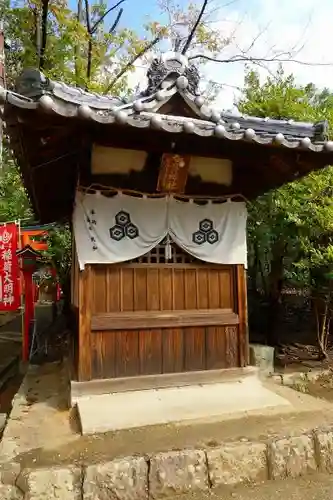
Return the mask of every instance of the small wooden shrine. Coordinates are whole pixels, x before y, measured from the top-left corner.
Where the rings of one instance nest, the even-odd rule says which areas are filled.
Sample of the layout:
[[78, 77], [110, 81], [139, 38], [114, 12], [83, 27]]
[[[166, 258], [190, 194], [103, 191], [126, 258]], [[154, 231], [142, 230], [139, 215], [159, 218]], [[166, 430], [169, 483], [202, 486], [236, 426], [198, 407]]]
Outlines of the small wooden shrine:
[[73, 378], [79, 381], [101, 379], [128, 382], [132, 388], [150, 379], [157, 388], [167, 384], [171, 373], [176, 383], [216, 376], [220, 370], [244, 367], [248, 364], [248, 348], [246, 297], [246, 200], [333, 163], [333, 142], [327, 141], [327, 123], [314, 124], [256, 118], [221, 112], [208, 104], [199, 92], [198, 69], [179, 53], [167, 53], [154, 60], [147, 74], [148, 83], [146, 91], [127, 102], [114, 97], [97, 95], [50, 80], [36, 70], [25, 70], [18, 81], [15, 93], [1, 89], [7, 131], [35, 211], [41, 223], [70, 219], [73, 224], [72, 306], [76, 322], [73, 361]]

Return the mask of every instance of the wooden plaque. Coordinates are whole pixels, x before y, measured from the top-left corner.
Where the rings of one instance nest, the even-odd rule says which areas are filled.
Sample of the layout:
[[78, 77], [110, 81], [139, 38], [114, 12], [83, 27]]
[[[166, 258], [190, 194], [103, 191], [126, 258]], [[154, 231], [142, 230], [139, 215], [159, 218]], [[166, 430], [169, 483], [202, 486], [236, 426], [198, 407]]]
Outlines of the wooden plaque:
[[173, 154], [164, 154], [162, 157], [158, 181], [157, 190], [161, 192], [176, 193], [184, 193], [187, 180], [190, 160], [190, 157]]

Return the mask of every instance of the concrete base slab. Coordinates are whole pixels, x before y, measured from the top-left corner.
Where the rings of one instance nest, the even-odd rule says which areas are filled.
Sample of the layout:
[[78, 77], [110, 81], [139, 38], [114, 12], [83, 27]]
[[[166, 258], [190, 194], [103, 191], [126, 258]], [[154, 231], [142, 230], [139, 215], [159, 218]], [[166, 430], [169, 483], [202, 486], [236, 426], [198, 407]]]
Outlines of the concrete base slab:
[[265, 387], [255, 375], [242, 380], [212, 384], [139, 391], [133, 391], [92, 396], [84, 396], [76, 399], [83, 435], [162, 424], [203, 420], [207, 421], [216, 418], [222, 421], [224, 415], [263, 409], [265, 408], [290, 406], [290, 402], [271, 390]]

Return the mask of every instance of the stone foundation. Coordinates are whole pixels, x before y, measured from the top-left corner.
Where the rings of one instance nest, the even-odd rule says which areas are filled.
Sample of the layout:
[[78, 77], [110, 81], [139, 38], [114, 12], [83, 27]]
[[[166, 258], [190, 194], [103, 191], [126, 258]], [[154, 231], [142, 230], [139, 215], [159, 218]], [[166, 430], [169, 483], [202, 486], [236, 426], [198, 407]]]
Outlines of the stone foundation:
[[173, 498], [178, 495], [190, 492], [210, 491], [216, 488], [246, 483], [251, 484], [260, 483], [264, 481], [304, 475], [318, 471], [332, 472], [333, 468], [332, 454], [333, 444], [333, 430], [316, 430], [304, 434], [266, 442], [255, 442], [245, 441], [228, 443], [207, 449], [190, 449], [160, 453], [144, 457], [136, 456], [115, 459], [109, 462], [81, 467], [58, 467], [18, 470], [14, 463], [11, 471], [8, 463], [0, 466], [0, 500], [79, 500], [155, 500]]
[[258, 344], [250, 344], [250, 364], [258, 368], [259, 372], [262, 376], [268, 376], [274, 373], [274, 351], [275, 351], [274, 347]]

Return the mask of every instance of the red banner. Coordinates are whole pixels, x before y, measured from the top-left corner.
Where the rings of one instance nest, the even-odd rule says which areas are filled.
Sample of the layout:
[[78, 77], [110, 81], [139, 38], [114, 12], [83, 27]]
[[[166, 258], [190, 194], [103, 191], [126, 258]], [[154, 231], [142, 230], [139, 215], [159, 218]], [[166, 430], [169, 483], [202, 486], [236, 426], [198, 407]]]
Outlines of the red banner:
[[16, 252], [18, 248], [18, 228], [16, 224], [13, 223], [0, 226], [0, 311], [14, 311], [19, 309], [20, 303], [19, 272], [19, 264]]

